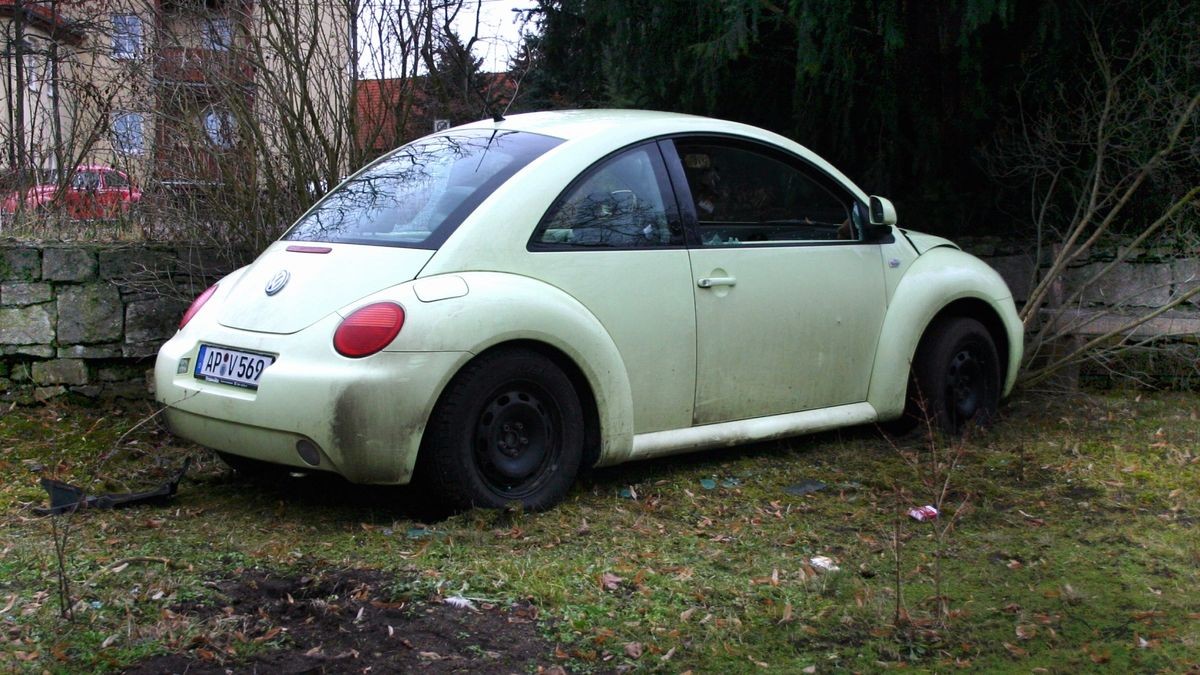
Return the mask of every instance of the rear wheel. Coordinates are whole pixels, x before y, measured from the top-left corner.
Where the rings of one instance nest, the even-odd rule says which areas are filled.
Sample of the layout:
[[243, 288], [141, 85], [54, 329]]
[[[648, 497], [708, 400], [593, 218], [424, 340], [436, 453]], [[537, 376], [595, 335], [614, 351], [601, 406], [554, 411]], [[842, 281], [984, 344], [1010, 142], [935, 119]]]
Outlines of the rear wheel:
[[437, 499], [454, 508], [501, 508], [515, 502], [530, 510], [547, 509], [565, 498], [580, 468], [583, 444], [583, 416], [579, 398], [569, 378], [551, 360], [528, 350], [506, 349], [485, 355], [470, 364], [453, 379], [434, 411], [418, 458], [418, 477]]
[[995, 418], [1000, 398], [1002, 384], [1000, 364], [995, 344], [986, 328], [976, 320], [963, 317], [952, 317], [937, 321], [929, 328], [915, 355], [905, 416], [910, 421], [930, 420], [936, 428], [949, 435], [960, 435], [973, 426], [985, 426]]

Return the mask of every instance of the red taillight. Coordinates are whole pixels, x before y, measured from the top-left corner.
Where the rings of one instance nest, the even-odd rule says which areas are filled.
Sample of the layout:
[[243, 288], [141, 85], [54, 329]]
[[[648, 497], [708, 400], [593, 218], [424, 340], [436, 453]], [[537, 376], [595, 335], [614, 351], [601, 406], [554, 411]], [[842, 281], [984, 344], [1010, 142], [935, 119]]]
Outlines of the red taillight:
[[376, 353], [388, 345], [398, 334], [403, 326], [405, 315], [403, 308], [390, 302], [382, 302], [369, 305], [357, 310], [344, 319], [335, 332], [333, 342], [338, 354], [353, 358], [360, 358]]
[[202, 294], [195, 299], [184, 314], [180, 322], [179, 327], [181, 329], [185, 326], [204, 305], [217, 290], [218, 285], [214, 285], [205, 290]]

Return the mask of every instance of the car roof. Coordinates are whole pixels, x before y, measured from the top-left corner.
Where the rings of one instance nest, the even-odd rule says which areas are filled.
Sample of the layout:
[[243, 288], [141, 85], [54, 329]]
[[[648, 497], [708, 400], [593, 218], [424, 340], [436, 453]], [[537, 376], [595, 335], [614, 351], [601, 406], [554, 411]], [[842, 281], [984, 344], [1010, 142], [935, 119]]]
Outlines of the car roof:
[[729, 135], [758, 140], [785, 148], [839, 180], [862, 200], [866, 201], [866, 193], [834, 166], [804, 146], [776, 133], [746, 124], [695, 115], [657, 111], [621, 109], [582, 109], [578, 110], [561, 110], [516, 114], [497, 121], [489, 119], [456, 127], [450, 131], [469, 129], [499, 129], [537, 133], [563, 139], [570, 144], [607, 139], [617, 146], [650, 138], [672, 135], [694, 133]]
[[518, 114], [506, 117], [502, 121], [484, 120], [466, 125], [465, 128], [500, 128], [538, 133], [568, 140], [574, 140], [616, 130], [632, 124], [651, 125], [674, 122], [686, 125], [704, 121], [721, 123], [720, 120], [685, 114], [644, 110], [614, 109], [578, 109], [574, 110], [558, 110]]

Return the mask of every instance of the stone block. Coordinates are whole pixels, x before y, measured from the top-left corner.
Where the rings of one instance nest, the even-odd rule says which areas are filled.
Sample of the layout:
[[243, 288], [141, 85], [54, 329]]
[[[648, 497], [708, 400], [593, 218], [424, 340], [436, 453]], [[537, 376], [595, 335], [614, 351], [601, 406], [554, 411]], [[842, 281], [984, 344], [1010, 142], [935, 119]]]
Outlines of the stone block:
[[47, 302], [52, 299], [53, 292], [50, 284], [38, 282], [0, 282], [0, 306], [25, 306]]
[[[221, 254], [212, 246], [189, 245], [180, 247], [176, 252], [179, 270], [185, 273], [191, 278], [193, 285], [201, 287], [197, 294], [209, 285], [240, 266], [229, 261], [226, 255]], [[252, 254], [246, 260], [254, 259]]]
[[187, 309], [187, 302], [168, 298], [157, 298], [159, 299], [134, 301], [128, 304], [125, 311], [125, 343], [162, 342], [169, 338], [175, 333], [180, 318]]
[[44, 402], [51, 399], [66, 393], [66, 388], [60, 385], [45, 387], [39, 387], [34, 389], [33, 398], [39, 402]]
[[[1172, 278], [1174, 286], [1173, 291], [1175, 296], [1188, 292], [1200, 285], [1200, 259], [1192, 258], [1188, 259], [1176, 259], [1172, 264]], [[1200, 293], [1196, 293], [1189, 298], [1186, 303], [1200, 308]]]
[[18, 383], [22, 383], [30, 381], [31, 377], [30, 366], [28, 363], [19, 363], [11, 365], [9, 376], [11, 380]]
[[56, 351], [52, 345], [17, 345], [15, 346], [6, 346], [0, 347], [0, 354], [7, 356], [31, 356], [41, 358], [54, 358]]
[[124, 311], [117, 289], [108, 283], [92, 283], [78, 286], [63, 287], [59, 291], [57, 300], [58, 312], [58, 342], [65, 344], [89, 344], [119, 341], [122, 337]]
[[32, 378], [35, 384], [42, 385], [62, 384], [77, 385], [83, 385], [88, 383], [88, 371], [85, 361], [78, 359], [56, 359], [54, 360], [34, 362], [32, 366]]
[[175, 251], [170, 249], [152, 249], [127, 247], [99, 251], [98, 257], [99, 263], [99, 278], [106, 280], [114, 280], [151, 279], [172, 272], [176, 267]]
[[119, 358], [123, 356], [121, 345], [114, 343], [95, 345], [74, 345], [58, 347], [56, 354], [58, 358], [71, 358], [100, 359]]
[[9, 281], [37, 281], [40, 277], [41, 265], [40, 252], [37, 248], [25, 247], [11, 247], [5, 246], [0, 248], [0, 280]]
[[144, 399], [148, 398], [151, 394], [143, 384], [139, 382], [118, 382], [105, 385], [103, 391], [102, 396], [106, 398], [120, 398], [134, 400]]
[[122, 355], [126, 358], [140, 358], [155, 357], [163, 341], [151, 341], [153, 342], [131, 343], [125, 343], [122, 348]]
[[1013, 293], [1014, 299], [1017, 303], [1023, 303], [1028, 299], [1031, 289], [1031, 284], [1034, 265], [1033, 257], [1028, 255], [1013, 255], [987, 258], [983, 260], [999, 273]]
[[[1084, 305], [1159, 307], [1169, 302], [1171, 282], [1171, 266], [1165, 263], [1143, 264], [1122, 263], [1115, 266], [1106, 274], [1083, 290], [1082, 301]], [[1067, 271], [1066, 278], [1068, 296], [1087, 283], [1090, 278], [1101, 270], [1108, 263], [1094, 263]]]
[[43, 304], [16, 308], [0, 308], [0, 344], [7, 345], [47, 344], [54, 342], [55, 315], [54, 306], [51, 302]]
[[44, 280], [78, 282], [92, 280], [97, 276], [97, 258], [95, 250], [84, 248], [48, 248], [43, 251], [42, 264], [42, 276]]
[[96, 398], [100, 397], [103, 391], [103, 387], [99, 385], [85, 385], [81, 386], [74, 386], [70, 388], [70, 392], [89, 398]]
[[141, 368], [134, 366], [111, 366], [99, 368], [96, 376], [98, 380], [105, 382], [116, 382], [138, 380], [141, 376]]

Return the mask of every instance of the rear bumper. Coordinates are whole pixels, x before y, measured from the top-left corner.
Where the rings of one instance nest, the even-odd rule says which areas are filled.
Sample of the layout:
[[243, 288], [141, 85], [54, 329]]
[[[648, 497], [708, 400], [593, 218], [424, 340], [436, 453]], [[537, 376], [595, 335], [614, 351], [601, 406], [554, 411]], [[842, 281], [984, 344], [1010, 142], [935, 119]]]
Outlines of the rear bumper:
[[[333, 471], [357, 483], [399, 484], [409, 482], [425, 425], [441, 390], [471, 354], [463, 352], [383, 352], [361, 359], [348, 359], [335, 353], [331, 342], [335, 318], [291, 335], [274, 335], [223, 328], [210, 321], [180, 332], [160, 349], [155, 367], [156, 399], [167, 407], [165, 417], [175, 435], [223, 452], [307, 470]], [[195, 379], [193, 370], [200, 342], [277, 355], [277, 360], [263, 372], [257, 391]], [[301, 440], [316, 445], [318, 462], [314, 465], [302, 459], [296, 447]]]

